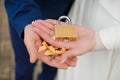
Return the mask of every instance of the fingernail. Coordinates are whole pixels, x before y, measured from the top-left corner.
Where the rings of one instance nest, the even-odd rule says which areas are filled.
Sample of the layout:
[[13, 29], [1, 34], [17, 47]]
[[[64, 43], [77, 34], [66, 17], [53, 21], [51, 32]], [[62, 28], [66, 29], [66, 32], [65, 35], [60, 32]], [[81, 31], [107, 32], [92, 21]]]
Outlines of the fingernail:
[[37, 59], [36, 56], [31, 56], [30, 54], [30, 63], [35, 63]]
[[36, 60], [34, 60], [30, 59], [30, 63], [35, 63]]
[[35, 21], [32, 21], [32, 23], [33, 25]]
[[77, 58], [74, 58], [74, 61], [77, 61]]

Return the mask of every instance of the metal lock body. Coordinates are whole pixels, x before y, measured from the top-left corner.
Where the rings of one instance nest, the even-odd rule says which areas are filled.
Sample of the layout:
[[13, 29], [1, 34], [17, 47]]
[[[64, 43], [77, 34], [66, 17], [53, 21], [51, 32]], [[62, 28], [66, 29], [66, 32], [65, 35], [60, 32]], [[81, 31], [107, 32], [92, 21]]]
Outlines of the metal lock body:
[[[73, 25], [72, 24], [70, 18], [69, 18], [66, 16], [62, 16], [58, 19], [57, 24], [56, 26], [55, 24], [55, 39], [58, 40], [62, 40], [66, 39], [71, 40], [76, 40], [77, 36], [77, 34], [76, 27]], [[60, 22], [62, 19], [66, 19], [68, 24], [63, 24], [65, 25], [61, 24], [60, 23]]]

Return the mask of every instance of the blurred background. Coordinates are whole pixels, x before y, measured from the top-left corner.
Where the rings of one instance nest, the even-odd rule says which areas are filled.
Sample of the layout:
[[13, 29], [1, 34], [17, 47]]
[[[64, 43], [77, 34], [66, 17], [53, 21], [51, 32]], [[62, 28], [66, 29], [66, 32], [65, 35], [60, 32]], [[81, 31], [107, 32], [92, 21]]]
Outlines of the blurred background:
[[13, 80], [14, 74], [14, 60], [13, 62], [14, 59], [13, 50], [12, 50], [10, 38], [9, 31], [8, 23], [6, 14], [4, 6], [4, 0], [0, 0], [0, 80]]
[[[14, 80], [14, 64], [15, 66], [14, 61], [14, 55], [13, 50], [11, 44], [10, 36], [9, 32], [9, 28], [6, 12], [4, 6], [4, 0], [0, 0], [0, 80]], [[34, 78], [34, 80], [36, 80], [37, 75], [40, 71], [41, 69], [41, 65], [40, 67], [41, 63], [39, 63], [41, 62], [37, 63], [37, 65], [35, 69]]]

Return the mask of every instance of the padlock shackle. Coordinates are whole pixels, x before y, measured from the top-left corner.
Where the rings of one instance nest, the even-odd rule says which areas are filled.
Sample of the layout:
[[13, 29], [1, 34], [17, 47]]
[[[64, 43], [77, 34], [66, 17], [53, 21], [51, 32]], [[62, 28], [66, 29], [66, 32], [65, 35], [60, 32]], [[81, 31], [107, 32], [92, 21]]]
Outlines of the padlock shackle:
[[67, 16], [60, 16], [57, 21], [57, 25], [59, 25], [61, 20], [64, 19], [66, 19], [68, 24], [71, 25], [72, 25], [71, 19]]

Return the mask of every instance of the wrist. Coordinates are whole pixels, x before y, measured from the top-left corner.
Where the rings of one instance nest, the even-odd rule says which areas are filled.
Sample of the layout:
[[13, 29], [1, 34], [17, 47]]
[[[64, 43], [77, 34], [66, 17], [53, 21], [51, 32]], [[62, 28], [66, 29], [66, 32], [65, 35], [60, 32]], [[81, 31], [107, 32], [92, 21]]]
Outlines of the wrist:
[[101, 33], [97, 32], [95, 34], [95, 46], [92, 51], [105, 50], [107, 49], [105, 48], [104, 45], [101, 40], [100, 34]]

